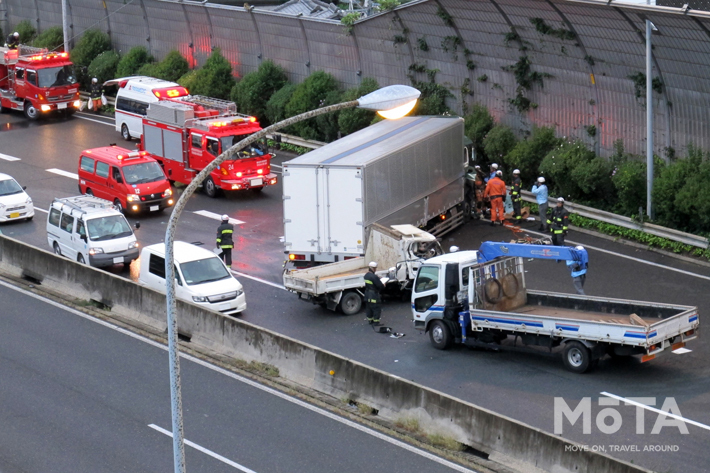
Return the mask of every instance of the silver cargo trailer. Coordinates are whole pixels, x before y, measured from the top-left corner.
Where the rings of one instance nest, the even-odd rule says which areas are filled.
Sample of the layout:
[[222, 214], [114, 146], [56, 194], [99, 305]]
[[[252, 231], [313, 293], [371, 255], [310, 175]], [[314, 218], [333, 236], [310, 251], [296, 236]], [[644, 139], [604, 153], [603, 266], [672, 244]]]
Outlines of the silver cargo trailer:
[[364, 255], [369, 226], [375, 222], [385, 226], [411, 224], [439, 236], [457, 227], [471, 214], [465, 199], [464, 171], [468, 163], [468, 155], [464, 146], [464, 121], [460, 118], [428, 117], [408, 117], [398, 120], [385, 120], [285, 163], [283, 167], [284, 229], [285, 254], [296, 267], [331, 262]]

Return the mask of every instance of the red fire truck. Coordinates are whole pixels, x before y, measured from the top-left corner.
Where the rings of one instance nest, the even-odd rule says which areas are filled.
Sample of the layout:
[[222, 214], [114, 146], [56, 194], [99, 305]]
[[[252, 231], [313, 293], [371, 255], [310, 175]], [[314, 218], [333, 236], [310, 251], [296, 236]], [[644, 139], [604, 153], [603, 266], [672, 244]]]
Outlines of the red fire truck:
[[68, 115], [76, 111], [80, 106], [79, 88], [68, 53], [62, 52], [49, 52], [45, 49], [36, 48], [20, 45], [16, 50], [0, 46], [0, 107], [3, 111], [7, 109], [24, 111], [26, 118], [33, 120], [44, 114], [57, 111], [63, 111]]
[[[219, 155], [246, 137], [262, 129], [254, 117], [236, 113], [236, 103], [202, 96], [191, 95], [182, 97], [163, 100], [151, 104], [143, 121], [142, 148], [160, 162], [170, 180], [189, 184], [197, 174]], [[208, 196], [215, 197], [222, 191], [245, 190], [261, 191], [265, 186], [277, 184], [277, 176], [271, 172], [270, 165], [271, 156], [265, 142], [253, 144], [237, 152], [231, 159], [224, 162], [203, 181], [203, 189]]]

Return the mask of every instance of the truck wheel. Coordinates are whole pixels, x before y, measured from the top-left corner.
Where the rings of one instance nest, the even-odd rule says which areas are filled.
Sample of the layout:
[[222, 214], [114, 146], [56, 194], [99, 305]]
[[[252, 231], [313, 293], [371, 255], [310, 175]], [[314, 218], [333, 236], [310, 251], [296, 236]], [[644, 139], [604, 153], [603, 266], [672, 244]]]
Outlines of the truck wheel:
[[53, 245], [53, 249], [55, 254], [59, 256], [63, 256], [62, 255], [60, 247], [56, 241], [55, 241]]
[[130, 132], [126, 124], [124, 122], [121, 127], [121, 134], [124, 140], [129, 141], [131, 141], [132, 137], [131, 138]]
[[450, 348], [453, 343], [453, 337], [447, 324], [441, 320], [435, 320], [430, 327], [429, 332], [431, 342], [434, 347], [440, 350], [445, 350]]
[[262, 192], [264, 188], [262, 187], [255, 187], [250, 189], [253, 193], [257, 193], [257, 194]]
[[343, 295], [339, 304], [339, 308], [344, 315], [353, 315], [357, 313], [361, 310], [362, 306], [362, 299], [360, 295], [356, 292], [350, 291], [352, 292], [347, 292]]
[[572, 341], [567, 343], [566, 344], [563, 353], [563, 361], [567, 370], [577, 373], [584, 373], [591, 367], [591, 354], [589, 349], [583, 344], [577, 341]]
[[31, 120], [35, 120], [38, 118], [39, 114], [38, 110], [30, 103], [32, 102], [26, 102], [24, 106], [24, 113], [26, 117], [27, 118]]
[[85, 260], [82, 254], [80, 252], [77, 259], [77, 260], [79, 264], [85, 264]]
[[203, 183], [203, 188], [205, 192], [209, 197], [214, 198], [218, 196], [219, 190], [211, 177], [208, 177]]
[[87, 189], [85, 194], [91, 196], [93, 196], [94, 195], [92, 190], [89, 188]]

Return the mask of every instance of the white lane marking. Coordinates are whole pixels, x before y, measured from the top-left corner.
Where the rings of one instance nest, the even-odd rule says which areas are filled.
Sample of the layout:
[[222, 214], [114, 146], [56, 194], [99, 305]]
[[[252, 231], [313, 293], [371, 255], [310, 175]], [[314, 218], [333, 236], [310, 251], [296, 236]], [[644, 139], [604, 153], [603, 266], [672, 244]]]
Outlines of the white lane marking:
[[[310, 404], [269, 387], [260, 384], [254, 381], [184, 353], [180, 353], [180, 357], [270, 394], [309, 410], [396, 446], [462, 473], [479, 473], [474, 470], [471, 470], [401, 441], [390, 437], [377, 431], [349, 420], [323, 409]], [[56, 307], [85, 319], [106, 327], [165, 351], [169, 350], [167, 346], [122, 328], [79, 311], [2, 281], [0, 281], [1, 285]]]
[[254, 280], [258, 282], [266, 284], [282, 290], [287, 290], [284, 286], [259, 278], [243, 273], [233, 270], [231, 270], [232, 273], [241, 277], [243, 277]]
[[[592, 246], [583, 243], [567, 240], [567, 242], [576, 245], [582, 245], [586, 249], [590, 249], [627, 259], [652, 266], [680, 273], [686, 275], [710, 281], [710, 276], [703, 275], [671, 267], [661, 264], [634, 257]], [[545, 236], [547, 235], [539, 232], [526, 230], [526, 232], [538, 235]]]
[[[221, 215], [209, 211], [202, 210], [198, 211], [193, 212], [193, 213], [209, 218], [216, 220], [221, 221]], [[246, 223], [246, 222], [236, 219], [230, 218], [228, 222], [234, 225], [240, 225]]]
[[[245, 473], [256, 473], [255, 471], [241, 465], [228, 459], [205, 448], [191, 441], [184, 439], [185, 444], [194, 448], [220, 461], [241, 471]], [[171, 438], [173, 437], [173, 433], [154, 424], [150, 424], [147, 426]]]
[[2, 159], [8, 161], [18, 161], [22, 159], [18, 158], [0, 153], [0, 159]]
[[682, 347], [672, 351], [673, 354], [679, 354], [677, 355], [689, 353], [693, 351], [684, 347]]
[[48, 213], [48, 211], [37, 207], [34, 207], [35, 212], [36, 211], [39, 211], [44, 213]]
[[707, 430], [710, 430], [710, 426], [703, 424], [699, 422], [695, 421], [667, 412], [661, 410], [647, 405], [639, 402], [628, 399], [606, 392], [601, 392], [600, 394], [608, 397], [613, 398], [628, 404], [643, 408], [656, 413], [664, 415], [689, 424], [694, 425]]
[[113, 123], [109, 123], [99, 120], [96, 119], [83, 116], [78, 116], [77, 114], [77, 118], [101, 124], [113, 127], [115, 127], [115, 124]]
[[67, 177], [74, 179], [78, 179], [78, 175], [74, 173], [69, 172], [54, 168], [50, 169], [47, 169], [46, 171], [59, 175]]

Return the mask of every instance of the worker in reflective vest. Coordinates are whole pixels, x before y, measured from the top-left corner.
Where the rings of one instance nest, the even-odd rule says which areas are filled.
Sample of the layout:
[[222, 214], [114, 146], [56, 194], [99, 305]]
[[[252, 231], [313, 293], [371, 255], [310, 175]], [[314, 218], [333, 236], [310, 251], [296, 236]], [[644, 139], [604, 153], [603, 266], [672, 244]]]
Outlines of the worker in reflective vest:
[[377, 262], [374, 261], [369, 263], [367, 272], [364, 277], [365, 283], [365, 289], [366, 315], [368, 323], [375, 325], [379, 325], [381, 316], [381, 304], [380, 291], [384, 290], [384, 285], [380, 279], [375, 273], [377, 269]]
[[228, 267], [231, 267], [232, 261], [233, 238], [234, 227], [229, 221], [229, 216], [225, 214], [221, 218], [221, 223], [217, 230], [216, 245], [222, 250], [221, 255], [222, 259]]
[[496, 222], [500, 222], [501, 226], [503, 224], [504, 216], [504, 200], [506, 196], [506, 187], [504, 182], [502, 179], [502, 171], [497, 171], [496, 176], [488, 181], [485, 189], [484, 196], [490, 200], [491, 208], [491, 226], [495, 226]]
[[522, 198], [521, 189], [521, 185], [520, 172], [517, 168], [513, 172], [513, 179], [511, 187], [511, 198], [513, 206], [513, 215], [516, 225], [520, 224], [522, 219], [521, 208]]
[[569, 214], [564, 207], [564, 198], [558, 196], [557, 205], [548, 216], [547, 221], [548, 227], [553, 234], [552, 241], [554, 246], [564, 246], [564, 239], [568, 231]]
[[[573, 280], [573, 284], [578, 294], [585, 295], [583, 288], [586, 279], [587, 265], [577, 261], [571, 260], [566, 261], [567, 266], [571, 273]], [[581, 251], [585, 249], [581, 246], [577, 246], [576, 249]]]

